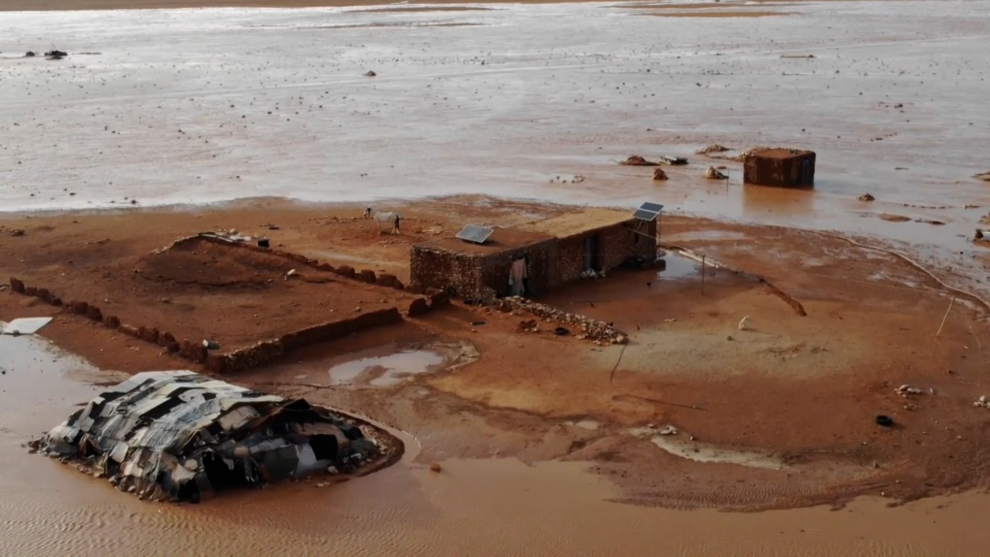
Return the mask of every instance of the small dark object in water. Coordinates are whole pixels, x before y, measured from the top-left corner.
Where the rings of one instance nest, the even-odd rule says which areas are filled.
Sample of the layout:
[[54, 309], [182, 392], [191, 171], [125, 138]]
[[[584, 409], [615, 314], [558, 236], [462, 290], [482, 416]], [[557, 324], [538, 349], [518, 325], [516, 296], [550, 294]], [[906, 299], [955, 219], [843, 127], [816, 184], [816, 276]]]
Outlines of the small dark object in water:
[[25, 53], [25, 57], [35, 57], [36, 55], [36, 53], [32, 51], [28, 51]]
[[66, 52], [55, 49], [45, 53], [46, 58], [55, 60], [59, 60], [67, 56]]
[[377, 74], [373, 71], [370, 70], [364, 74], [364, 76], [369, 77], [375, 77]]
[[264, 248], [269, 248], [270, 246], [270, 240], [266, 238], [262, 239], [259, 239], [257, 242], [258, 246]]
[[875, 419], [876, 424], [885, 427], [893, 427], [894, 423], [893, 419], [891, 417], [884, 415], [877, 415]]
[[474, 321], [473, 323], [472, 321], [472, 326], [481, 326], [486, 324], [486, 322], [484, 321]]
[[567, 328], [563, 327], [558, 327], [554, 330], [554, 334], [558, 336], [564, 336], [569, 334], [570, 332]]

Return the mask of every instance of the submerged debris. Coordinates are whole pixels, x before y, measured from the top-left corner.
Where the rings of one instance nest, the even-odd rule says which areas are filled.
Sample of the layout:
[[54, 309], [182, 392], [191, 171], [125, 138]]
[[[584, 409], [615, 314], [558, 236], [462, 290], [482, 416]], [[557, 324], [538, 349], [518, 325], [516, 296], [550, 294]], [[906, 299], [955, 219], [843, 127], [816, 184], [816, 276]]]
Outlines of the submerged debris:
[[686, 158], [663, 155], [659, 156], [659, 162], [663, 164], [672, 165], [687, 165], [688, 161]]
[[143, 498], [197, 502], [224, 488], [257, 486], [325, 471], [330, 467], [349, 473], [386, 453], [349, 418], [310, 405], [304, 400], [288, 400], [243, 388], [188, 371], [140, 373], [102, 393], [35, 444], [43, 454], [59, 458], [85, 472], [106, 477], [119, 489], [136, 493]]
[[624, 161], [618, 163], [622, 165], [635, 166], [658, 166], [659, 163], [646, 160], [643, 156], [634, 155], [629, 157]]
[[720, 153], [732, 150], [727, 147], [717, 144], [712, 144], [698, 150], [697, 153], [698, 154], [704, 155], [712, 153]]
[[973, 407], [981, 407], [986, 409], [990, 409], [990, 401], [985, 395], [981, 395], [977, 400], [973, 402]]
[[711, 165], [707, 170], [705, 175], [707, 179], [716, 180], [725, 180], [729, 177]]
[[865, 193], [857, 198], [859, 199], [857, 200], [867, 202], [874, 201], [875, 197], [869, 193]]
[[984, 181], [990, 182], [990, 172], [986, 172], [974, 175], [974, 178]]
[[653, 176], [653, 180], [658, 181], [663, 181], [668, 180], [667, 174], [660, 168], [655, 168]]
[[377, 76], [376, 72], [370, 70], [364, 74], [363, 75], [367, 77], [373, 77]]

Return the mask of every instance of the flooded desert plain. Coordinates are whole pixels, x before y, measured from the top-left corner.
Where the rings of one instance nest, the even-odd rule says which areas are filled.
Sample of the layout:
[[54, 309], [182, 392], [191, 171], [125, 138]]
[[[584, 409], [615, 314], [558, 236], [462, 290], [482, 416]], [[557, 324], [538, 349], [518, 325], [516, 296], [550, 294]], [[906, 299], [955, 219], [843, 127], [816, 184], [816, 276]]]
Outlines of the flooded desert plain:
[[[990, 183], [977, 176], [988, 172], [990, 1], [867, 1], [412, 4], [278, 2], [50, 0], [37, 4], [0, 0], [0, 320], [53, 316], [36, 335], [0, 335], [0, 553], [12, 555], [542, 555], [937, 556], [986, 554], [990, 432], [989, 299], [990, 246], [975, 229], [990, 228]], [[26, 448], [106, 388], [139, 371], [179, 369], [217, 375], [226, 381], [340, 410], [386, 428], [406, 446], [401, 461], [369, 475], [328, 486], [315, 479], [226, 492], [199, 505], [146, 502]], [[555, 319], [415, 288], [411, 248], [450, 238], [467, 223], [521, 229], [609, 206], [630, 213], [647, 201], [665, 205], [659, 228], [665, 263], [654, 269], [620, 269], [537, 296], [537, 301], [580, 318]], [[177, 345], [217, 340], [223, 354], [318, 324], [393, 309], [403, 316], [394, 323], [289, 351], [277, 361], [221, 374]], [[763, 146], [810, 149], [818, 156], [813, 190], [743, 185], [742, 153]], [[632, 155], [686, 157], [689, 165], [662, 167], [670, 179], [653, 181], [653, 169], [617, 164]], [[367, 206], [402, 214], [402, 232], [391, 235], [361, 215]], [[206, 232], [270, 241], [271, 250], [190, 238]], [[580, 333], [576, 319], [622, 332], [615, 344]], [[706, 180], [709, 166], [728, 174], [728, 180]]]

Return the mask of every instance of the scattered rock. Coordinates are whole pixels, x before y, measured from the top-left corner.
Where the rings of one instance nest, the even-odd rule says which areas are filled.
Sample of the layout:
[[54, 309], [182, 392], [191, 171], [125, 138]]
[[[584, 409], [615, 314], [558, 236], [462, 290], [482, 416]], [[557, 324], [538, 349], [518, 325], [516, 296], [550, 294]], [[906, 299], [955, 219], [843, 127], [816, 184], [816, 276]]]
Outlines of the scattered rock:
[[740, 331], [753, 331], [752, 323], [749, 316], [744, 316], [737, 326]]
[[985, 396], [980, 396], [973, 404], [974, 407], [981, 407], [986, 409], [990, 409], [990, 400]]
[[[583, 315], [564, 312], [551, 306], [534, 302], [518, 296], [512, 296], [494, 301], [495, 308], [505, 312], [525, 311], [540, 319], [573, 326], [580, 330], [580, 334], [576, 335], [579, 339], [589, 339], [601, 344], [625, 344], [629, 339], [621, 332], [615, 329], [611, 324], [589, 318]], [[521, 322], [520, 328], [525, 331], [536, 328], [535, 320]]]
[[655, 168], [653, 176], [653, 180], [658, 181], [665, 181], [669, 179], [667, 174], [660, 168]]
[[24, 230], [20, 229], [12, 229], [9, 234], [13, 237], [22, 237], [26, 234]]
[[857, 198], [859, 199], [857, 200], [867, 202], [874, 201], [875, 197], [869, 193], [865, 193]]
[[895, 389], [895, 392], [904, 398], [907, 398], [914, 395], [918, 395], [922, 394], [922, 390], [916, 387], [912, 386], [908, 384], [904, 384]]
[[416, 317], [428, 313], [430, 309], [428, 302], [425, 298], [416, 298], [411, 302], [407, 312], [407, 317]]
[[16, 278], [11, 277], [9, 282], [12, 292], [17, 293], [23, 294], [25, 291], [25, 286], [23, 282]]
[[443, 470], [440, 464], [435, 462], [435, 463], [431, 464], [430, 469], [430, 470], [435, 473], [439, 473]]
[[295, 270], [297, 269], [290, 269], [286, 274], [284, 278], [286, 279], [284, 280], [288, 280], [291, 278], [296, 277], [300, 274]]
[[664, 436], [675, 435], [679, 434], [677, 428], [671, 425], [667, 425], [659, 431], [659, 434]]
[[875, 423], [883, 427], [893, 427], [894, 423], [893, 419], [891, 417], [884, 415], [877, 415], [875, 418]]

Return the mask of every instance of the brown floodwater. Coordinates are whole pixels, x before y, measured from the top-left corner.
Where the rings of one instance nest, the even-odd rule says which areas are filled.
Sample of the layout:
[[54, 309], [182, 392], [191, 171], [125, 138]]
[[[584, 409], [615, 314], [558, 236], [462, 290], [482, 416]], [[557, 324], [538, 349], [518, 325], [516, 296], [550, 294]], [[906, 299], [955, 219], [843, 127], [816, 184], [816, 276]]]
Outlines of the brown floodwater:
[[101, 374], [81, 359], [59, 351], [40, 338], [0, 336], [0, 449], [0, 530], [0, 555], [281, 555], [318, 554], [354, 557], [389, 555], [620, 555], [859, 556], [983, 555], [990, 536], [984, 527], [982, 511], [990, 501], [986, 493], [969, 493], [887, 508], [885, 500], [863, 498], [842, 509], [814, 508], [753, 513], [728, 513], [711, 510], [684, 511], [633, 506], [609, 501], [618, 494], [609, 481], [586, 472], [584, 462], [548, 462], [531, 466], [514, 459], [447, 460], [438, 474], [416, 460], [419, 441], [400, 433], [408, 447], [404, 460], [389, 469], [343, 484], [320, 489], [308, 482], [277, 485], [259, 491], [230, 493], [199, 505], [151, 504], [115, 490], [107, 481], [90, 477], [42, 456], [28, 454], [21, 444], [56, 424], [100, 389], [86, 381], [113, 379], [112, 374]]

